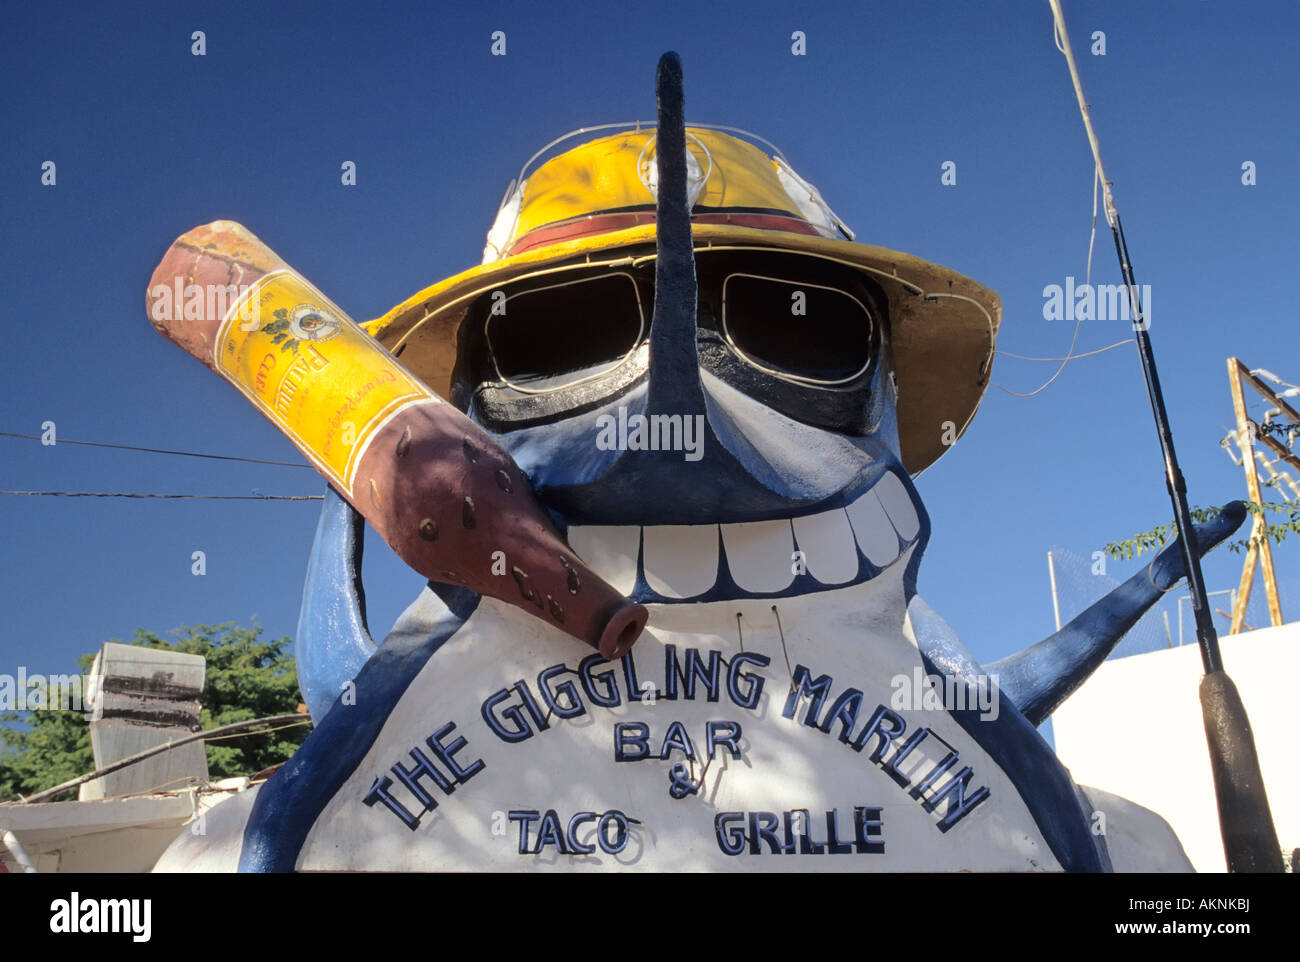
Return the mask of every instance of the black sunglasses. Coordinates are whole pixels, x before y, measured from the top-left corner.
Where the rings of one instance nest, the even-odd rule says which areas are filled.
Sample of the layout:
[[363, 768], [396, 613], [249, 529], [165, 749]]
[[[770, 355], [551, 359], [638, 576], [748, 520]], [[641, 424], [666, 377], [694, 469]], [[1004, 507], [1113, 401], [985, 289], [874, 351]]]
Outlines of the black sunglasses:
[[[807, 387], [834, 388], [855, 384], [872, 372], [879, 346], [879, 325], [862, 275], [840, 265], [767, 252], [715, 253], [699, 250], [696, 259], [699, 330], [712, 330], [741, 363], [780, 380]], [[482, 296], [467, 320], [480, 325], [487, 362], [479, 373], [521, 394], [546, 394], [604, 378], [634, 358], [649, 336], [654, 292], [654, 257], [605, 265], [576, 264], [505, 284]]]

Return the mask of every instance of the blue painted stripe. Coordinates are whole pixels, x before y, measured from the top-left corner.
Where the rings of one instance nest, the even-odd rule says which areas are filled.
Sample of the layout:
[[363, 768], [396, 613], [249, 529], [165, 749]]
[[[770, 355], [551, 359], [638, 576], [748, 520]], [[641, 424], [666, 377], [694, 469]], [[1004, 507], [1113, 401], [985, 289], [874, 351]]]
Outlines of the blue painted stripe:
[[[977, 710], [948, 709], [949, 713], [1002, 770], [1025, 803], [1041, 834], [1059, 863], [1068, 872], [1105, 872], [1111, 870], [1107, 854], [1091, 831], [1089, 819], [1081, 803], [1076, 786], [1047, 743], [1010, 700], [1000, 692], [1000, 707], [997, 719], [987, 719]], [[922, 659], [926, 671], [938, 675], [950, 675], [923, 652]]]
[[[948, 708], [948, 712], [1002, 770], [1020, 796], [1053, 855], [1067, 872], [1108, 872], [1112, 870], [1104, 840], [1092, 834], [1091, 823], [1076, 785], [1049, 745], [1004, 691], [998, 690], [999, 709], [998, 718], [989, 721], [977, 710]], [[967, 685], [966, 679], [987, 677], [987, 673], [973, 658], [946, 624], [916, 594], [916, 577], [921, 550], [916, 551], [905, 574], [904, 585], [910, 615], [925, 672], [954, 679], [958, 685]], [[929, 518], [925, 514], [920, 535], [922, 550], [929, 537]], [[971, 705], [975, 692], [967, 687], [965, 704]]]

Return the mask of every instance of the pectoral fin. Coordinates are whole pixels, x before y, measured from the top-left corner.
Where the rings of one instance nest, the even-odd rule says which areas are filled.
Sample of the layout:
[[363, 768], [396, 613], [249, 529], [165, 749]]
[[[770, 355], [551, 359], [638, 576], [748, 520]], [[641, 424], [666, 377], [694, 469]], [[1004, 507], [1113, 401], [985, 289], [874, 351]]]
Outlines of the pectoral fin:
[[[1180, 542], [1176, 540], [1161, 551], [1152, 562], [1048, 638], [1016, 654], [987, 666], [988, 673], [997, 675], [999, 688], [1034, 725], [1039, 725], [1089, 677], [1148, 609], [1187, 575]], [[1236, 531], [1247, 517], [1245, 502], [1235, 501], [1225, 505], [1214, 519], [1194, 527], [1194, 536], [1202, 556]]]

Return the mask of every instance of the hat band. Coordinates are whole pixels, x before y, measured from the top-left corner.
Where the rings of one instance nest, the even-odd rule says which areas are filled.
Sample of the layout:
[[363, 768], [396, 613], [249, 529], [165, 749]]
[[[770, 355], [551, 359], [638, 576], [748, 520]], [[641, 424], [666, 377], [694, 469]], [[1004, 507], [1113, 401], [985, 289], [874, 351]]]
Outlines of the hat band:
[[[656, 218], [652, 206], [643, 210], [587, 215], [533, 229], [520, 237], [506, 250], [506, 256], [513, 256], [529, 250], [579, 238], [602, 234], [654, 223]], [[715, 210], [691, 216], [692, 223], [705, 224], [719, 224], [813, 236], [821, 236], [814, 226], [801, 218], [781, 212], [732, 210]]]

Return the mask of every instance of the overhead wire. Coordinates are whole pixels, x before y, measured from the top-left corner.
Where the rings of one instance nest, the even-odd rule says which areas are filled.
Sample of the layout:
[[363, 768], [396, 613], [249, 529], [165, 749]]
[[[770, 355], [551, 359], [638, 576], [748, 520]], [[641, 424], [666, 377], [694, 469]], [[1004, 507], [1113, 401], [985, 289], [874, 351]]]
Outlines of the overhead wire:
[[1065, 361], [1093, 356], [1134, 342], [1129, 338], [1096, 350], [1077, 354], [1073, 354], [1062, 357], [1037, 357], [1020, 355], [1009, 352], [997, 351], [1001, 355], [1021, 360], [1046, 362]]
[[[163, 454], [195, 457], [301, 468], [312, 468], [308, 464], [186, 451], [154, 448], [94, 441], [75, 440], [57, 437], [49, 446], [60, 444], [82, 445]], [[0, 431], [0, 437], [8, 437], [35, 440], [45, 440], [42, 436]]]
[[[39, 792], [22, 800], [26, 805], [45, 801], [87, 782], [136, 764], [146, 759], [196, 741], [213, 741], [230, 733], [264, 724], [276, 726], [283, 722], [293, 723], [281, 727], [291, 727], [312, 722], [310, 718], [304, 718], [298, 712], [236, 722], [191, 734], [151, 747]], [[263, 731], [250, 734], [264, 734], [268, 732]]]
[[[1047, 381], [1032, 391], [1025, 393], [1013, 391], [994, 381], [989, 384], [1012, 396], [1024, 398], [1032, 397], [1040, 393], [1053, 383], [1063, 372], [1070, 361], [1099, 354], [1135, 342], [1131, 337], [1103, 348], [1079, 354], [1074, 353], [1083, 318], [1079, 317], [1076, 321], [1070, 346], [1064, 357], [1031, 357], [998, 350], [994, 352], [999, 355], [1029, 361], [1060, 362], [1058, 369]], [[1091, 289], [1091, 270], [1095, 244], [1098, 201], [1098, 185], [1102, 175], [1100, 168], [1095, 165], [1093, 180], [1093, 201], [1091, 225], [1085, 280], [1085, 289]], [[1058, 49], [1064, 52], [1060, 45], [1059, 32], [1056, 32], [1055, 38]]]
[[[298, 496], [253, 494], [249, 495], [219, 495], [172, 493], [59, 491], [16, 490], [0, 490], [0, 495], [26, 496], [111, 498], [219, 500], [304, 501], [322, 501], [323, 495]], [[67, 444], [98, 447], [139, 452], [302, 468], [313, 468], [307, 464], [227, 455], [148, 447], [104, 442], [58, 438], [50, 445]], [[42, 436], [12, 432], [0, 431], [0, 437], [45, 441]]]
[[0, 490], [1, 495], [108, 498], [165, 499], [230, 500], [323, 501], [323, 495], [288, 496], [282, 495], [212, 495], [173, 493], [101, 492], [30, 491], [25, 490]]

